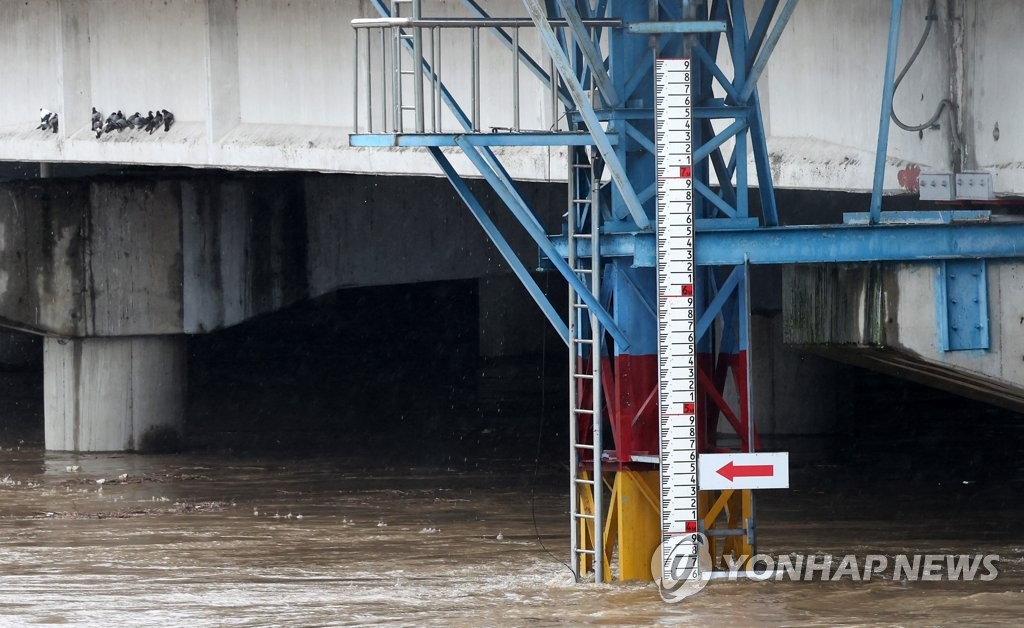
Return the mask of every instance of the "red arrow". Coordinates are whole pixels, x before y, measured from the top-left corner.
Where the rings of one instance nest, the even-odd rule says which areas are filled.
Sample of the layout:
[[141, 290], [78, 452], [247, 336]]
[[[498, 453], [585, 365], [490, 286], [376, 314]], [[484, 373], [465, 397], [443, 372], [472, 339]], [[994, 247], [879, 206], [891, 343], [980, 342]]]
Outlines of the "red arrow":
[[774, 474], [774, 465], [743, 465], [745, 466], [736, 465], [731, 461], [716, 471], [716, 472], [730, 481], [738, 477], [772, 477]]

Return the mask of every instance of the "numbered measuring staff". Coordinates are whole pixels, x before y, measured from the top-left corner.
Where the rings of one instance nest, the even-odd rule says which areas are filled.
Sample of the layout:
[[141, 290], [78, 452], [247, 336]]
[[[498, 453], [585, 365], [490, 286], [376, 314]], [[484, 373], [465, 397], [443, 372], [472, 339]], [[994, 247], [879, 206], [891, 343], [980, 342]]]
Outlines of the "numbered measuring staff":
[[681, 552], [691, 556], [696, 555], [696, 546], [685, 543], [688, 535], [697, 531], [697, 498], [698, 484], [697, 461], [695, 337], [693, 224], [691, 80], [689, 59], [661, 59], [656, 61], [656, 121], [657, 222], [658, 356], [662, 535], [662, 578], [668, 580], [700, 578], [699, 566], [694, 562], [681, 574], [670, 567], [678, 561]]

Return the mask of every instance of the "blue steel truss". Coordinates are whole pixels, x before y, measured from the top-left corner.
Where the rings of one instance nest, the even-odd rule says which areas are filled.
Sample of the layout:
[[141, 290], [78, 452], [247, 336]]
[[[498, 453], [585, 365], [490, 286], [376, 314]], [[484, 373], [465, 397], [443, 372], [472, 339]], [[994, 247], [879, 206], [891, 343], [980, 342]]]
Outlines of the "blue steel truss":
[[[352, 145], [426, 147], [532, 297], [568, 345], [576, 331], [561, 318], [440, 148], [458, 147], [537, 245], [545, 265], [563, 276], [612, 339], [609, 356], [649, 354], [655, 351], [654, 287], [656, 191], [653, 68], [655, 58], [688, 57], [692, 59], [693, 163], [698, 353], [736, 357], [746, 350], [749, 331], [749, 265], [887, 261], [921, 262], [1024, 257], [1024, 224], [977, 222], [981, 215], [953, 212], [882, 214], [882, 194], [902, 0], [892, 0], [872, 198], [867, 213], [842, 225], [782, 226], [775, 196], [757, 85], [797, 5], [797, 0], [763, 0], [751, 28], [745, 0], [664, 0], [652, 3], [629, 0], [521, 0], [551, 65], [547, 68], [517, 45], [520, 22], [509, 28], [496, 25], [477, 0], [461, 0], [467, 10], [549, 93], [551, 100], [564, 106], [567, 129], [538, 132], [479, 133], [476, 101], [468, 115], [426, 57], [412, 59], [463, 131], [459, 133], [355, 133]], [[599, 222], [600, 241], [596, 250], [589, 240], [552, 233], [539, 219], [491, 148], [498, 146], [566, 146], [571, 168], [584, 164], [596, 173], [597, 191], [588, 184], [573, 185], [567, 215], [581, 202], [601, 209], [583, 219]], [[593, 259], [591, 268], [603, 268], [602, 294], [592, 294], [566, 259]], [[742, 449], [754, 450], [756, 439], [749, 413], [720, 408], [739, 433], [748, 422]], [[701, 385], [721, 390], [724, 371], [737, 362], [711, 363], [712, 381]], [[414, 47], [406, 26], [392, 26], [404, 51], [412, 56]], [[955, 337], [950, 345], [981, 346], [984, 339]], [[383, 0], [370, 0], [382, 17], [391, 16]], [[759, 195], [760, 213], [751, 213], [750, 194]], [[948, 316], [958, 321], [971, 313], [951, 308]]]
[[[616, 320], [596, 295], [591, 295], [564, 261], [568, 244], [564, 233], [550, 235], [490, 147], [500, 146], [584, 146], [596, 166], [607, 172], [601, 244], [600, 259], [634, 268], [653, 267], [655, 250], [651, 224], [655, 213], [653, 65], [654, 57], [688, 56], [693, 59], [694, 175], [697, 262], [703, 269], [703, 319], [739, 308], [739, 287], [746, 281], [744, 264], [885, 261], [932, 261], [950, 258], [1020, 258], [1022, 226], [1014, 224], [956, 224], [924, 215], [920, 226], [886, 219], [880, 212], [902, 0], [892, 0], [873, 192], [867, 218], [859, 224], [805, 227], [780, 225], [756, 84], [797, 5], [797, 0], [765, 0], [750, 29], [745, 0], [683, 0], [658, 2], [656, 20], [645, 3], [631, 0], [522, 0], [557, 76], [519, 47], [515, 56], [565, 108], [569, 130], [548, 132], [474, 133], [474, 123], [424, 58], [419, 59], [426, 81], [439, 83], [440, 98], [465, 132], [460, 134], [416, 133], [355, 134], [350, 142], [357, 146], [426, 147], [564, 340], [569, 341], [566, 326], [495, 227], [438, 147], [459, 146], [538, 246], [548, 267], [558, 271], [583, 297], [622, 350], [629, 350], [637, 321]], [[504, 27], [488, 27], [500, 44], [513, 50], [517, 38]], [[476, 0], [461, 0], [474, 19], [491, 19]], [[751, 180], [760, 198], [760, 215], [751, 215], [749, 200]], [[384, 0], [370, 0], [382, 17], [391, 17]], [[587, 241], [576, 244], [580, 257], [594, 254]], [[587, 26], [598, 18], [617, 25], [603, 27]], [[408, 37], [401, 40], [406, 52], [412, 55], [413, 45]], [[732, 297], [721, 298], [719, 282]]]

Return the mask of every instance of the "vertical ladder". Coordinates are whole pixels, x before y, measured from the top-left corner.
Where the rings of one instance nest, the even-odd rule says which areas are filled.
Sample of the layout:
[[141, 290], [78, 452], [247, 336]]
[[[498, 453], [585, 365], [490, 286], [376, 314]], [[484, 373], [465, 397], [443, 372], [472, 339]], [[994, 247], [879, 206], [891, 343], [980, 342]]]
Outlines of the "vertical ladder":
[[[393, 132], [404, 133], [405, 115], [409, 110], [414, 113], [416, 133], [423, 133], [425, 129], [423, 82], [423, 53], [422, 28], [414, 25], [409, 33], [398, 27], [393, 27], [392, 50], [392, 63], [394, 75], [392, 81]], [[415, 20], [422, 19], [421, 0], [391, 0], [391, 14], [392, 18], [409, 17]], [[406, 76], [413, 76], [414, 104], [405, 105], [403, 94], [403, 82]], [[404, 40], [412, 41], [412, 69], [405, 69], [403, 63], [404, 56], [403, 45]], [[412, 15], [403, 15], [401, 5], [409, 5]]]
[[[601, 380], [602, 332], [597, 318], [575, 290], [569, 286], [569, 320], [570, 342], [569, 376], [570, 412], [569, 422], [570, 446], [571, 564], [578, 580], [586, 576], [588, 563], [592, 563], [596, 582], [604, 582], [603, 534], [602, 433], [603, 410]], [[583, 148], [570, 148], [568, 187], [569, 210], [567, 218], [568, 264], [596, 298], [600, 296], [601, 267], [598, 254], [600, 221], [599, 184], [592, 162]], [[581, 255], [577, 247], [590, 243], [590, 257]], [[589, 420], [591, 427], [588, 444], [587, 435], [578, 429]], [[589, 461], [592, 465], [591, 473], [587, 473], [585, 466]]]

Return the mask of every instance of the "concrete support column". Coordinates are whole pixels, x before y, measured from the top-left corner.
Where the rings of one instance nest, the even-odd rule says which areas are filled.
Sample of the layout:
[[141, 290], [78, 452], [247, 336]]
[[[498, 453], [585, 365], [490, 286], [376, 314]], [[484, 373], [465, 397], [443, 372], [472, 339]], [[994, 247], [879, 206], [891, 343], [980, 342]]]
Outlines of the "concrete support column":
[[47, 450], [70, 451], [157, 451], [173, 449], [179, 442], [183, 426], [186, 379], [186, 349], [184, 336], [132, 336], [74, 339], [46, 338], [44, 342], [44, 377], [45, 445]]

